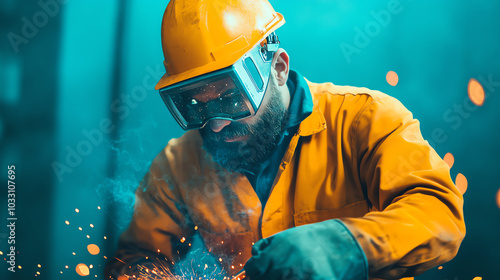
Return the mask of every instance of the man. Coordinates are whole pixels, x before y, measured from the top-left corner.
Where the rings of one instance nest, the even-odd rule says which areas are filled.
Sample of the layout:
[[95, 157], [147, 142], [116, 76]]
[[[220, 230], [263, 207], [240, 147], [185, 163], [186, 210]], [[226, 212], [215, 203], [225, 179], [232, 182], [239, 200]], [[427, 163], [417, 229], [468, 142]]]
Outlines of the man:
[[463, 198], [451, 180], [448, 167], [421, 136], [419, 123], [400, 102], [382, 93], [364, 88], [311, 83], [290, 68], [289, 56], [279, 45], [275, 30], [285, 23], [283, 16], [275, 11], [267, 1], [171, 0], [167, 7], [162, 25], [162, 40], [167, 72], [157, 86], [164, 101], [180, 125], [188, 131], [178, 139], [173, 139], [156, 158], [137, 191], [134, 215], [128, 229], [122, 234], [115, 257], [107, 266], [108, 277], [137, 274], [137, 264], [150, 268], [159, 255], [175, 260], [184, 256], [195, 235], [199, 234], [210, 252], [216, 256], [229, 274], [234, 276], [243, 266], [249, 279], [366, 279], [411, 277], [453, 258], [465, 234], [462, 206]]

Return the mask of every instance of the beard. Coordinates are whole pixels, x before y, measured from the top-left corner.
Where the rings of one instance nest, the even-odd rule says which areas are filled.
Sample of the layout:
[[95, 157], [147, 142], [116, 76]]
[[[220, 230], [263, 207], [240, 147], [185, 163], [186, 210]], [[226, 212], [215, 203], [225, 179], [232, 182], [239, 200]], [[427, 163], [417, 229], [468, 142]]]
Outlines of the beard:
[[[242, 124], [236, 121], [233, 121], [217, 133], [212, 131], [209, 125], [199, 130], [203, 140], [203, 148], [211, 155], [213, 160], [228, 171], [241, 173], [246, 171], [254, 173], [260, 166], [260, 165], [272, 155], [286, 128], [288, 116], [287, 109], [284, 104], [276, 80], [271, 77], [267, 94], [271, 95], [267, 106], [258, 110], [264, 110], [259, 119], [254, 124]], [[229, 139], [249, 135], [246, 140], [231, 142], [225, 142], [224, 139]]]

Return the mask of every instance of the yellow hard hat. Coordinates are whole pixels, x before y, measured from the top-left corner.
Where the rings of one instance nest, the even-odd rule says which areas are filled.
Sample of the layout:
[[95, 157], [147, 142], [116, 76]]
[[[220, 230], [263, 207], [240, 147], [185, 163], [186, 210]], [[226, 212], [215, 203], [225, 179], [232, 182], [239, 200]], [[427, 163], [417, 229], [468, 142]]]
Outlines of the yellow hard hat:
[[285, 20], [281, 14], [276, 12], [267, 0], [171, 0], [168, 5], [164, 14], [162, 25], [162, 45], [164, 54], [166, 74], [162, 77], [156, 86], [157, 90], [182, 81], [230, 66], [245, 54], [262, 41], [271, 33], [284, 24]]

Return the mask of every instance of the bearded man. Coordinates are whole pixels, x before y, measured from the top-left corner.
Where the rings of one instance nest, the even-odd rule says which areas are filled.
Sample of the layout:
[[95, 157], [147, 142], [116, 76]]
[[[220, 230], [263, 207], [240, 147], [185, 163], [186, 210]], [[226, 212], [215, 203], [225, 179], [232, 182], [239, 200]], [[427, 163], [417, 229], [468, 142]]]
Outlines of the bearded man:
[[167, 73], [156, 85], [163, 100], [181, 127], [188, 131], [178, 139], [172, 139], [155, 159], [136, 192], [135, 212], [129, 226], [121, 236], [115, 257], [107, 266], [108, 277], [137, 274], [137, 264], [154, 270], [154, 263], [159, 255], [174, 260], [184, 257], [195, 235], [199, 234], [208, 250], [218, 259], [230, 276], [244, 268], [249, 279], [395, 279], [419, 274], [454, 257], [465, 234], [462, 196], [451, 180], [448, 166], [422, 137], [418, 122], [399, 101], [380, 92], [362, 88], [312, 83], [290, 68], [290, 56], [281, 48], [275, 31], [284, 24], [284, 18], [265, 0], [171, 0], [167, 7], [162, 24], [162, 41]]

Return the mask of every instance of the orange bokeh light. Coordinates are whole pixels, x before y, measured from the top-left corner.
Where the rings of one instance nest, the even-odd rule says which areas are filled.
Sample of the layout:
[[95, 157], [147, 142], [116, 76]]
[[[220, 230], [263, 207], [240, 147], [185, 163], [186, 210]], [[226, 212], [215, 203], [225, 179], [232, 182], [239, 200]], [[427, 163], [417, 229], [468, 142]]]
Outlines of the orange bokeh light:
[[398, 84], [399, 80], [398, 74], [397, 73], [393, 71], [389, 71], [386, 75], [386, 79], [388, 83], [392, 86], [396, 86]]
[[122, 275], [123, 276], [119, 276], [117, 280], [126, 280], [130, 279], [126, 276]]
[[497, 204], [497, 205], [500, 209], [500, 189], [499, 189], [496, 196]]
[[468, 185], [468, 183], [466, 177], [462, 174], [460, 173], [456, 175], [455, 183], [457, 187], [461, 193], [462, 195], [466, 192]]
[[443, 158], [446, 163], [449, 167], [451, 169], [454, 164], [454, 158], [453, 154], [449, 153], [448, 153], [443, 157], [445, 158]]
[[81, 276], [88, 276], [90, 271], [89, 272], [89, 268], [85, 264], [81, 263], [77, 265], [75, 270], [76, 270], [77, 273]]
[[474, 278], [472, 279], [474, 280], [482, 280], [482, 277], [476, 277]]
[[93, 244], [89, 244], [87, 247], [88, 250], [90, 254], [95, 255], [99, 254], [100, 250], [100, 249], [97, 245]]
[[476, 79], [472, 78], [469, 80], [468, 87], [468, 94], [469, 98], [474, 104], [478, 106], [482, 106], [484, 104], [485, 96], [485, 92], [483, 87]]

